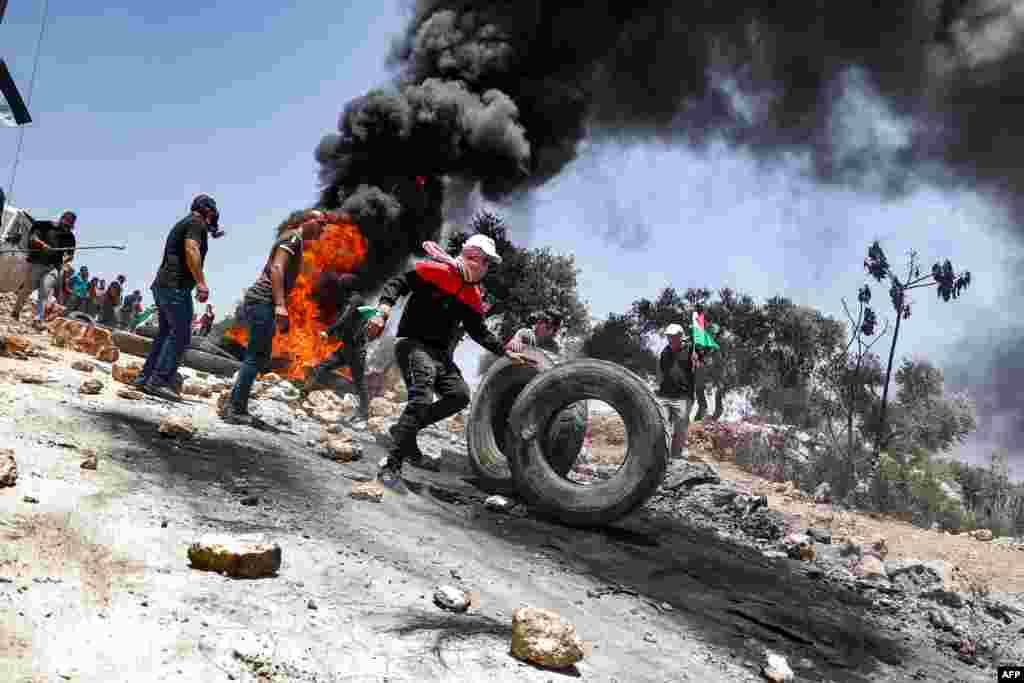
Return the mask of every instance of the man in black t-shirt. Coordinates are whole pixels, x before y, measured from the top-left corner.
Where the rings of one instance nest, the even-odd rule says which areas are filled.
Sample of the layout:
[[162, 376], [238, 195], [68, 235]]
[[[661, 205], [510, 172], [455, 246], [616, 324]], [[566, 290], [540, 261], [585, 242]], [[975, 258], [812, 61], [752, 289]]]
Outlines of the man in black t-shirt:
[[138, 388], [160, 398], [178, 400], [173, 388], [180, 361], [190, 342], [193, 313], [192, 290], [196, 290], [196, 299], [203, 304], [208, 300], [209, 292], [204, 272], [204, 265], [208, 247], [208, 234], [218, 237], [224, 234], [218, 231], [219, 214], [215, 200], [207, 195], [199, 195], [192, 202], [190, 214], [172, 228], [166, 241], [162, 261], [152, 286], [154, 300], [160, 311], [158, 332], [153, 342], [144, 366], [135, 383]]
[[29, 237], [30, 252], [28, 256], [29, 271], [19, 290], [12, 316], [16, 321], [32, 289], [36, 290], [37, 294], [36, 314], [34, 324], [38, 330], [43, 324], [45, 307], [51, 293], [61, 281], [61, 271], [72, 262], [76, 241], [72, 231], [76, 223], [77, 215], [71, 211], [65, 211], [57, 222], [51, 221], [39, 221], [33, 222]]

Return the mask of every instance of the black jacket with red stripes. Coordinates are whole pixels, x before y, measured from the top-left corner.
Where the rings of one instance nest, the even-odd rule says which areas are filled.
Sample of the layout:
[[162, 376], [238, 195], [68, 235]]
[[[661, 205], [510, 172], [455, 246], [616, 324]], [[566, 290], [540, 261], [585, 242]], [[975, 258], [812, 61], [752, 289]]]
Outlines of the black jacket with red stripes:
[[422, 261], [409, 271], [390, 280], [384, 285], [379, 302], [393, 307], [397, 300], [406, 294], [412, 293], [405, 306], [399, 325], [398, 336], [414, 339], [441, 352], [447, 352], [460, 330], [460, 324], [473, 340], [496, 355], [504, 355], [503, 343], [484, 326], [484, 311], [481, 291], [478, 285], [466, 283], [459, 272], [446, 264], [428, 261]]

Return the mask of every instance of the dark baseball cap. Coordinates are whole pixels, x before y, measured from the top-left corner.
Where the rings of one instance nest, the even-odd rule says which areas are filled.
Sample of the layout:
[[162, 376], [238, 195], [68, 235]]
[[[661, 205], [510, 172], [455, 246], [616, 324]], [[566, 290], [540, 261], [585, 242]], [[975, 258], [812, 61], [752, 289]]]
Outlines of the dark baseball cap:
[[217, 210], [217, 206], [215, 201], [211, 196], [204, 194], [200, 194], [194, 198], [191, 207], [192, 212], [204, 209]]

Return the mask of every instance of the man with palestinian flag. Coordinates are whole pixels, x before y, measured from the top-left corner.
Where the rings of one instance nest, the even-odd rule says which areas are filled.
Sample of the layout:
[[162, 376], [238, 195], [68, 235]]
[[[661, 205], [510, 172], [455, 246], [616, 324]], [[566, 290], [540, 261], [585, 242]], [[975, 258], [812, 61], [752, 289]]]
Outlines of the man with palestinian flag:
[[670, 324], [664, 331], [670, 343], [661, 351], [658, 367], [659, 385], [656, 394], [665, 414], [667, 437], [670, 443], [670, 458], [675, 459], [686, 457], [688, 430], [698, 379], [695, 371], [704, 365], [697, 348], [718, 348], [718, 345], [705, 328], [703, 312], [694, 311], [691, 329], [691, 339], [687, 338], [683, 326], [676, 323]]

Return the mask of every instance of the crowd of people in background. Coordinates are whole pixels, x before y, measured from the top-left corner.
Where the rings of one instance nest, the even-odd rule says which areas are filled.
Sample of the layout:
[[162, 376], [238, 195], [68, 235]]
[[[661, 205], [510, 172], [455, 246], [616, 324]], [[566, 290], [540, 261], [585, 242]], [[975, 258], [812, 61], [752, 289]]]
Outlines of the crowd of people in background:
[[[33, 221], [29, 237], [29, 269], [25, 281], [19, 289], [13, 317], [17, 320], [28, 297], [35, 290], [36, 296], [34, 324], [38, 327], [54, 316], [67, 316], [75, 313], [84, 314], [103, 326], [131, 331], [144, 324], [156, 313], [156, 306], [144, 307], [141, 289], [127, 290], [125, 275], [120, 274], [110, 280], [92, 275], [88, 266], [82, 264], [76, 269], [73, 264], [76, 244], [74, 233], [78, 216], [72, 211], [65, 211], [58, 221]], [[193, 336], [206, 336], [210, 334], [215, 318], [213, 306], [208, 304], [204, 313], [193, 316], [192, 325]]]

